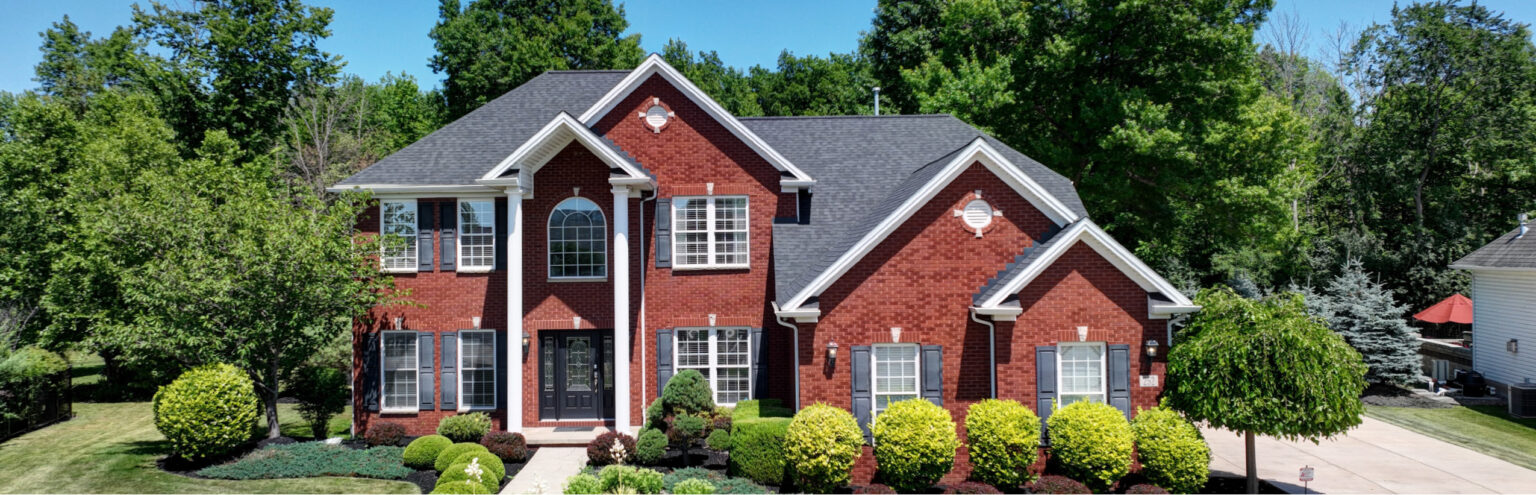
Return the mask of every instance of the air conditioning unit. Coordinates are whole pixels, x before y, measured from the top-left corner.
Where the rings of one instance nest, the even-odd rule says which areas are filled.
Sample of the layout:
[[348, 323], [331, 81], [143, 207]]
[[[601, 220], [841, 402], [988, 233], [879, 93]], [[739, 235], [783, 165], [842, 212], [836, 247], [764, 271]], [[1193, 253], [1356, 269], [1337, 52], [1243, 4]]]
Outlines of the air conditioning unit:
[[1536, 417], [1536, 384], [1527, 379], [1524, 383], [1509, 385], [1508, 410], [1510, 415], [1519, 418], [1531, 418]]

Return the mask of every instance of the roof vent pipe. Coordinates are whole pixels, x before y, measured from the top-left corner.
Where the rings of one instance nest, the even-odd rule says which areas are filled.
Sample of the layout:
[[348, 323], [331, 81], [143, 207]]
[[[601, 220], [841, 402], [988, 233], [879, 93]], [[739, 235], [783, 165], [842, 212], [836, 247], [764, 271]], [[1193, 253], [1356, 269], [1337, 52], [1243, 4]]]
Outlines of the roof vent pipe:
[[880, 101], [879, 99], [880, 87], [873, 87], [874, 101], [874, 115], [879, 117], [880, 113]]
[[1518, 232], [1515, 237], [1518, 238], [1522, 237], [1529, 231], [1528, 220], [1529, 222], [1529, 217], [1528, 213], [1522, 213], [1518, 215], [1518, 224], [1519, 222]]

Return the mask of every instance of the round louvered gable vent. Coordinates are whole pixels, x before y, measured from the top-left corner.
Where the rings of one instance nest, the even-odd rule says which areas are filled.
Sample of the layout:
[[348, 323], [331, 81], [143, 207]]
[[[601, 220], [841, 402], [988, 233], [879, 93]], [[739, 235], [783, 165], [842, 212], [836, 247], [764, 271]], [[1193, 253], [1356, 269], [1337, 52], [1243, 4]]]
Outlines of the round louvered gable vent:
[[967, 226], [973, 229], [981, 229], [990, 225], [993, 215], [993, 210], [987, 202], [981, 199], [975, 199], [966, 204], [963, 211], [963, 219]]
[[645, 121], [647, 125], [653, 129], [659, 130], [668, 122], [669, 118], [668, 111], [660, 105], [652, 105], [645, 113]]

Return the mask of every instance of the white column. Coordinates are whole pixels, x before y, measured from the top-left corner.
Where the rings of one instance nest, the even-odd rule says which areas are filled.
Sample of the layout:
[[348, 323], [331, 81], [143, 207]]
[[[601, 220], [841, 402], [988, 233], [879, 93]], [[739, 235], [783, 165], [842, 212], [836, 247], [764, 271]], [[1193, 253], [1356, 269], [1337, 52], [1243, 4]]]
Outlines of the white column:
[[612, 189], [614, 205], [613, 267], [614, 306], [615, 392], [615, 430], [631, 434], [630, 410], [632, 399], [630, 395], [630, 360], [629, 356], [630, 340], [629, 307], [630, 303], [628, 221], [629, 187], [616, 186]]
[[507, 329], [508, 381], [506, 393], [508, 394], [507, 431], [521, 432], [523, 419], [523, 349], [522, 345], [523, 327], [523, 225], [522, 196], [520, 188], [507, 188], [508, 197], [506, 242], [507, 256], [506, 267], [507, 277]]

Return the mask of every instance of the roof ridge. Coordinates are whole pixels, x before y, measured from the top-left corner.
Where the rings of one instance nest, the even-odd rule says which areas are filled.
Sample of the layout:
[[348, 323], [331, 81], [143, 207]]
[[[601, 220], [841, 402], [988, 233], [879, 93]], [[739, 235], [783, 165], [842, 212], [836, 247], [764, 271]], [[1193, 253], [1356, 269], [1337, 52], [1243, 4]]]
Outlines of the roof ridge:
[[558, 74], [580, 74], [603, 73], [629, 73], [633, 70], [615, 69], [560, 69], [558, 70], [548, 70], [543, 73]]
[[877, 115], [836, 115], [814, 116], [771, 116], [737, 117], [739, 120], [815, 120], [826, 119], [830, 120], [835, 119], [884, 119], [907, 118], [955, 118], [952, 114], [899, 114]]

